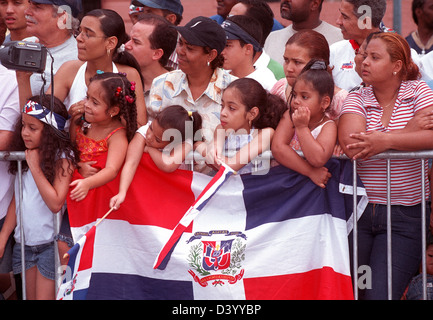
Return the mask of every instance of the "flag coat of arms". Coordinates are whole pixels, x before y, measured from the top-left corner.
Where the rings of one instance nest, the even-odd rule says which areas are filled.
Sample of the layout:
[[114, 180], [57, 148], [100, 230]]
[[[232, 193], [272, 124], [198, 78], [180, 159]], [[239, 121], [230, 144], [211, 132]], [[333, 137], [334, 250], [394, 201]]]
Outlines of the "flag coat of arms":
[[[144, 154], [124, 203], [95, 228], [90, 245], [81, 247], [88, 252], [86, 277], [76, 276], [77, 257], [71, 252], [69, 277], [65, 277], [57, 294], [57, 299], [141, 299], [162, 300], [293, 299], [353, 299], [348, 246], [348, 219], [352, 214], [352, 195], [345, 195], [345, 179], [351, 184], [352, 177], [346, 174], [347, 167], [342, 160], [331, 159], [326, 166], [333, 175], [325, 189], [319, 188], [306, 177], [282, 166], [273, 167], [267, 174], [237, 175], [223, 167], [215, 178], [198, 173], [181, 170], [170, 173], [160, 172], [148, 155]], [[360, 187], [358, 210], [362, 210], [367, 200]], [[75, 288], [85, 288], [85, 294], [75, 295]], [[108, 203], [101, 209], [100, 217], [109, 210]], [[89, 229], [88, 221], [83, 221], [83, 228]], [[73, 228], [79, 233], [79, 222]]]

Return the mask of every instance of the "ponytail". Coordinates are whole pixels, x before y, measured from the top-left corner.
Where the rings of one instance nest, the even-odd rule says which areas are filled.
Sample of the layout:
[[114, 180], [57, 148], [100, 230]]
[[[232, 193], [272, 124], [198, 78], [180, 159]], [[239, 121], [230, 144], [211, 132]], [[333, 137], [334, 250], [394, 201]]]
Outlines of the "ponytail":
[[[182, 141], [184, 141], [188, 139], [192, 139], [194, 141], [201, 141], [202, 139], [201, 133], [202, 125], [202, 118], [200, 114], [196, 111], [187, 111], [183, 106], [177, 105], [172, 105], [165, 108], [156, 116], [155, 120], [157, 120], [159, 125], [165, 130], [170, 129], [174, 129], [181, 133]], [[187, 136], [187, 124], [192, 122], [192, 137]], [[200, 135], [199, 139], [195, 136], [198, 134]]]
[[254, 119], [252, 123], [257, 128], [261, 129], [269, 127], [276, 129], [277, 126], [284, 113], [287, 109], [287, 104], [283, 99], [276, 95], [269, 93], [267, 93], [266, 105], [263, 111], [260, 112], [259, 116]]

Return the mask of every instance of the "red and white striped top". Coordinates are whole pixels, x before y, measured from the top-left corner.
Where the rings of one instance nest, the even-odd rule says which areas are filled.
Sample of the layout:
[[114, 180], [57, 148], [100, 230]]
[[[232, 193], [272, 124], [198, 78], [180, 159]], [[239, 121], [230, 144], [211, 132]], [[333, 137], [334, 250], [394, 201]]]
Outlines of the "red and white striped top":
[[[376, 99], [372, 87], [363, 88], [349, 94], [343, 106], [342, 113], [353, 113], [358, 114], [366, 118], [366, 132], [375, 131], [388, 132], [404, 128], [409, 120], [413, 118], [416, 112], [433, 105], [433, 92], [424, 81], [404, 81], [401, 85], [388, 127], [386, 127], [381, 123], [382, 109]], [[391, 160], [391, 204], [411, 206], [421, 203], [421, 159], [405, 159], [403, 160]], [[386, 164], [386, 160], [376, 159], [370, 159], [368, 160], [358, 161], [358, 173], [366, 188], [369, 201], [373, 203], [386, 204], [387, 195]], [[425, 169], [426, 187], [426, 193], [429, 197], [429, 187], [427, 171], [428, 167], [427, 160]]]

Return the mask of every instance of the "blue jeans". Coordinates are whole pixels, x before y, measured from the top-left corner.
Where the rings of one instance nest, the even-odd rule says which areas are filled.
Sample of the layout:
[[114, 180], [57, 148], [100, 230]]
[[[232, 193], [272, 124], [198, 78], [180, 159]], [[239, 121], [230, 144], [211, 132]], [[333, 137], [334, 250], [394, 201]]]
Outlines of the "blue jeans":
[[[422, 245], [421, 204], [414, 206], [404, 206], [396, 205], [391, 207], [392, 267], [392, 299], [400, 299], [410, 281], [419, 269], [422, 257]], [[370, 203], [365, 210], [358, 222], [358, 268], [361, 266], [368, 266], [371, 271], [371, 288], [359, 290], [359, 299], [372, 300], [388, 300], [387, 268], [387, 206], [383, 205]], [[351, 263], [353, 254], [352, 233], [349, 238], [351, 255]], [[429, 217], [428, 213], [425, 218]]]

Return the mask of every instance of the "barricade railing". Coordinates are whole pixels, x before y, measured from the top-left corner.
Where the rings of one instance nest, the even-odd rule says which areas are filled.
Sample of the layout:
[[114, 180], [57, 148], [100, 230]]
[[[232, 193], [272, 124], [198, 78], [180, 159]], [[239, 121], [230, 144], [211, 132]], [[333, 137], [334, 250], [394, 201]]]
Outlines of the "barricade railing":
[[[387, 173], [386, 177], [387, 181], [387, 265], [388, 275], [387, 279], [388, 289], [388, 299], [392, 300], [392, 270], [391, 205], [391, 161], [397, 159], [420, 159], [422, 182], [422, 199], [426, 198], [425, 188], [428, 182], [424, 181], [426, 176], [425, 167], [426, 161], [433, 158], [433, 150], [431, 151], [403, 152], [391, 151], [382, 153], [370, 158], [373, 159], [385, 159], [387, 163]], [[358, 237], [357, 218], [358, 214], [357, 209], [357, 161], [352, 161], [353, 167], [353, 247], [352, 246], [353, 253], [352, 278], [354, 290], [354, 298], [358, 300]], [[25, 159], [25, 152], [0, 152], [0, 161], [17, 161], [18, 165], [18, 169], [17, 176], [19, 188], [19, 200], [17, 204], [17, 209], [19, 213], [21, 241], [21, 264], [25, 267], [25, 253], [24, 255], [25, 243], [23, 225], [22, 205], [23, 201], [22, 182], [22, 163]], [[427, 300], [427, 277], [426, 256], [427, 236], [426, 213], [426, 202], [422, 200], [421, 211], [422, 257], [421, 267], [423, 288], [423, 299]], [[55, 282], [56, 286], [56, 293], [60, 277], [60, 260], [56, 241], [54, 241], [56, 278]], [[191, 170], [194, 170], [193, 162], [205, 160], [194, 151], [187, 156], [185, 161]], [[26, 287], [25, 268], [22, 268], [22, 296], [25, 301], [26, 298]], [[256, 163], [261, 160], [271, 160], [272, 156], [271, 151], [266, 151], [259, 157], [255, 159]], [[57, 214], [53, 215], [55, 235], [59, 232], [60, 222], [60, 218]], [[338, 157], [333, 157], [339, 159], [348, 159], [345, 155]], [[298, 152], [299, 156], [303, 156], [302, 152]]]

